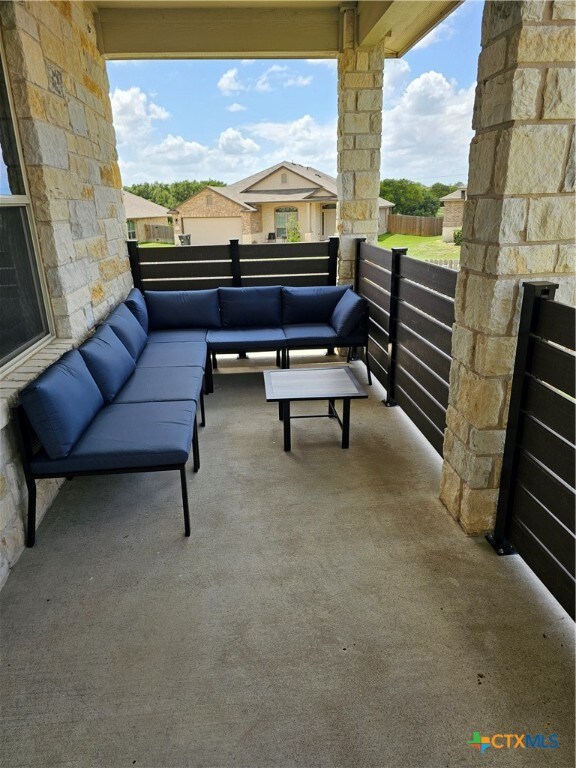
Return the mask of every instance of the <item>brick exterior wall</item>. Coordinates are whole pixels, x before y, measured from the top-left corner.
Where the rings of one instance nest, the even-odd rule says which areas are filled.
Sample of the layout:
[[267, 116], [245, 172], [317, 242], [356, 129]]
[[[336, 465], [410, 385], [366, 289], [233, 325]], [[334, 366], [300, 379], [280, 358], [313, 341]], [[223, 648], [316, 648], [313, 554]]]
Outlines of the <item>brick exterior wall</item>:
[[445, 201], [444, 205], [443, 224], [444, 227], [448, 227], [461, 228], [463, 223], [464, 205], [465, 200], [457, 200], [453, 201]]

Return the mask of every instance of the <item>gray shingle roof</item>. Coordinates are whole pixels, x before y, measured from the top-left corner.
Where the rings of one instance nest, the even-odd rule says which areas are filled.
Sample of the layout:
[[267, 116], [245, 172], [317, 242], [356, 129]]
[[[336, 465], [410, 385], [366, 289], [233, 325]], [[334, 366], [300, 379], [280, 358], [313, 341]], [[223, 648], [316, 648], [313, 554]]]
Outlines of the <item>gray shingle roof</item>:
[[168, 209], [155, 203], [123, 190], [122, 195], [127, 219], [153, 218], [160, 217], [168, 217]]

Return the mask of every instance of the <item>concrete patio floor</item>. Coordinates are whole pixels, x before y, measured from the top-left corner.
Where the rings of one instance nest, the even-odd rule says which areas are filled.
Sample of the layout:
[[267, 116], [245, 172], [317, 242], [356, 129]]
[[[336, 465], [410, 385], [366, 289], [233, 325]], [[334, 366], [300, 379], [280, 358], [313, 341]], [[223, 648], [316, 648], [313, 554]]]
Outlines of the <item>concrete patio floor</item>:
[[[200, 431], [202, 470], [189, 476], [193, 536], [185, 540], [177, 472], [76, 479], [66, 484], [39, 528], [36, 547], [21, 556], [1, 594], [2, 766], [16, 767], [278, 768], [431, 768], [487, 765], [574, 766], [573, 623], [517, 557], [498, 558], [483, 539], [467, 539], [437, 501], [440, 460], [399, 408], [387, 409], [381, 404], [382, 390], [374, 385], [369, 399], [352, 403], [351, 448], [340, 449], [338, 425], [326, 419], [297, 421], [293, 426], [293, 451], [285, 455], [276, 404], [266, 404], [258, 360], [223, 362], [214, 394], [207, 398], [207, 427]], [[558, 734], [558, 749], [490, 749], [482, 755], [468, 744], [474, 733]], [[354, 366], [364, 381], [363, 365]]]

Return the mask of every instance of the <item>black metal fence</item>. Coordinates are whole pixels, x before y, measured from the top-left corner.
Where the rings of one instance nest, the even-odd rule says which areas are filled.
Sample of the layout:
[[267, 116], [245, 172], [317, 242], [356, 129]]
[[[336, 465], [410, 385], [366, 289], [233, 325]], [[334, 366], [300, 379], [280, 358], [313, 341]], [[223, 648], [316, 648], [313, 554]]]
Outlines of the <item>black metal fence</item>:
[[359, 241], [357, 248], [356, 289], [370, 303], [369, 352], [372, 371], [387, 390], [387, 405], [400, 405], [437, 451], [442, 454], [448, 400], [454, 302], [457, 272], [408, 257], [404, 248], [397, 248], [390, 251]]
[[575, 332], [576, 312], [574, 308], [552, 301], [557, 285], [549, 283], [525, 283], [524, 290], [496, 523], [494, 534], [488, 538], [499, 554], [519, 553], [526, 562], [574, 619], [575, 613], [575, 400]]
[[136, 241], [128, 241], [128, 249], [134, 284], [141, 290], [194, 290], [230, 286], [234, 287], [276, 285], [299, 286], [336, 285], [339, 238], [331, 238], [327, 241], [281, 244], [261, 244], [241, 245], [238, 240], [231, 240], [228, 245], [196, 246], [179, 246], [159, 248], [141, 248]]

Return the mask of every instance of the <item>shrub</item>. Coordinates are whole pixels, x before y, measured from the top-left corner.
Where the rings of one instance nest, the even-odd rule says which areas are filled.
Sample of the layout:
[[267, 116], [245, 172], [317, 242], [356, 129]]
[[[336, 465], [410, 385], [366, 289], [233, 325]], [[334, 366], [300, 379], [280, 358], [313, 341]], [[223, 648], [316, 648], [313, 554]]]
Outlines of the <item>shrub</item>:
[[456, 229], [453, 234], [454, 245], [455, 244], [459, 246], [462, 244], [462, 229]]
[[286, 230], [286, 240], [291, 243], [300, 242], [301, 237], [301, 233], [299, 227], [297, 218], [294, 214], [290, 214], [288, 218]]

